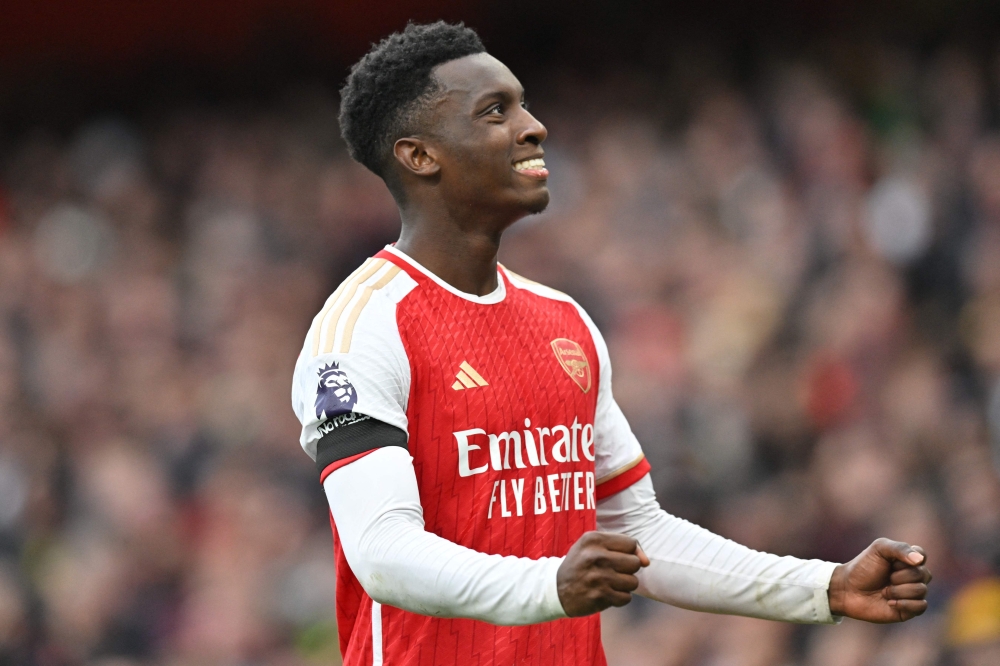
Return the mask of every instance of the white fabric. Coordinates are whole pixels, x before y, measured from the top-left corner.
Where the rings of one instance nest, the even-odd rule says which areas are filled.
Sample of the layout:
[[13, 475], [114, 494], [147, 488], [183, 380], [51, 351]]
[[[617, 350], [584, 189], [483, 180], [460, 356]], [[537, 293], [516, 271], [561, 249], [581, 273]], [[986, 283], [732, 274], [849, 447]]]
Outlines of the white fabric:
[[[347, 561], [369, 595], [377, 602], [436, 617], [465, 617], [502, 625], [532, 624], [565, 617], [558, 595], [556, 575], [563, 558], [533, 559], [484, 554], [458, 545], [426, 531], [411, 457], [400, 447], [388, 447], [372, 453], [330, 474], [324, 485]], [[628, 489], [598, 503], [599, 529], [636, 537], [652, 563], [639, 573], [639, 594], [688, 609], [806, 623], [831, 623], [826, 590], [835, 564], [756, 552], [666, 513], [658, 507], [648, 475]]]
[[[404, 271], [399, 271], [387, 285], [371, 294], [354, 325], [349, 353], [339, 352], [350, 313], [364, 294], [364, 288], [377, 283], [394, 265], [386, 260], [368, 260], [382, 262], [382, 266], [368, 278], [358, 283], [358, 290], [344, 289], [332, 295], [312, 324], [295, 367], [292, 390], [293, 408], [302, 425], [299, 444], [315, 460], [317, 443], [324, 433], [319, 428], [332, 428], [338, 423], [316, 412], [316, 398], [323, 369], [335, 363], [357, 393], [357, 402], [352, 411], [390, 424], [407, 432], [406, 413], [411, 381], [409, 361], [399, 333], [396, 317], [396, 305], [416, 287], [416, 282]], [[590, 317], [572, 298], [561, 292], [530, 281], [502, 268], [513, 286], [546, 298], [571, 303], [577, 310], [591, 333], [598, 357], [599, 372], [598, 399], [594, 425], [595, 476], [598, 484], [642, 456], [642, 449], [612, 395], [611, 384], [612, 371], [606, 343]], [[486, 305], [502, 301], [506, 294], [503, 280], [499, 278], [498, 290], [481, 297], [457, 291], [391, 245], [388, 250], [430, 277], [439, 286], [468, 300]], [[506, 429], [518, 429], [521, 423], [511, 423]], [[362, 275], [367, 262], [352, 277]], [[319, 339], [320, 354], [314, 354]], [[344, 284], [352, 285], [351, 277]]]
[[391, 245], [387, 245], [384, 249], [403, 260], [425, 275], [442, 288], [453, 294], [471, 302], [488, 305], [502, 302], [506, 294], [506, 287], [498, 272], [497, 278], [499, 286], [492, 292], [482, 296], [461, 291], [446, 282], [405, 253]]
[[643, 453], [640, 445], [612, 394], [612, 370], [607, 346], [602, 335], [588, 314], [576, 301], [566, 294], [526, 279], [504, 268], [507, 275], [515, 287], [527, 290], [539, 296], [573, 304], [590, 331], [598, 355], [599, 375], [598, 395], [594, 427], [595, 473], [598, 485], [605, 479], [616, 475], [619, 471], [635, 462]]
[[[556, 589], [556, 574], [562, 558], [527, 559], [479, 553], [426, 532], [412, 459], [403, 448], [387, 446], [333, 472], [323, 483], [349, 565], [374, 601], [430, 616], [471, 618], [502, 625], [532, 624], [565, 617]], [[831, 622], [826, 590], [835, 564], [757, 553], [669, 515], [658, 508], [648, 476], [634, 486], [597, 503], [599, 528], [636, 537], [654, 563], [640, 573], [640, 594], [686, 608], [802, 622]], [[293, 382], [293, 406], [303, 426], [300, 444], [314, 459], [321, 428], [337, 427], [336, 420], [315, 412], [321, 370], [334, 362], [357, 392], [356, 412], [407, 430], [406, 408], [410, 387], [410, 368], [395, 321], [396, 304], [417, 285], [403, 270], [364, 299], [364, 287], [375, 285], [393, 269], [386, 261], [359, 283], [364, 267], [354, 275], [359, 288], [335, 294], [314, 321], [298, 361]], [[512, 285], [549, 298], [574, 303], [590, 330], [597, 350], [600, 371], [595, 428], [597, 482], [634, 462], [643, 452], [611, 394], [611, 365], [603, 338], [587, 315], [570, 297], [507, 272]], [[343, 316], [362, 303], [348, 353], [339, 351], [348, 323]], [[462, 296], [486, 305], [504, 299], [504, 291], [482, 297]], [[393, 247], [389, 250], [427, 272]], [[456, 293], [433, 275], [435, 282]], [[315, 355], [317, 335], [321, 352]]]
[[374, 601], [428, 616], [472, 618], [500, 625], [533, 624], [566, 617], [558, 597], [555, 577], [562, 558], [531, 559], [480, 553], [446, 540], [425, 530], [417, 484], [411, 456], [401, 447], [385, 447], [335, 471], [327, 477], [324, 485], [346, 559], [364, 589]]
[[383, 661], [382, 619], [381, 616], [381, 604], [373, 600], [372, 607], [372, 634], [373, 656], [372, 666], [383, 666]]
[[[345, 326], [353, 308], [364, 293], [364, 287], [378, 282], [394, 265], [386, 261], [383, 266], [368, 279], [360, 283], [349, 301], [352, 290], [347, 289], [333, 295], [314, 320], [295, 366], [292, 388], [292, 406], [302, 426], [300, 441], [302, 448], [315, 460], [317, 443], [323, 434], [319, 427], [331, 428], [337, 426], [337, 420], [324, 413], [317, 415], [316, 400], [323, 369], [335, 363], [356, 391], [357, 402], [352, 411], [382, 421], [406, 431], [408, 423], [406, 412], [410, 388], [410, 366], [398, 329], [396, 318], [396, 304], [416, 286], [416, 282], [403, 271], [399, 271], [389, 283], [371, 294], [354, 325], [349, 353], [339, 353]], [[320, 354], [313, 354], [318, 337], [320, 341]], [[322, 353], [331, 344], [335, 351]], [[339, 322], [331, 321], [339, 311]], [[333, 340], [328, 339], [331, 332], [335, 335]]]
[[657, 503], [650, 478], [646, 476], [630, 487], [597, 503], [599, 530], [627, 534], [637, 540], [650, 559], [652, 564], [639, 573], [639, 594], [673, 605], [694, 610], [804, 623], [832, 623], [838, 621], [830, 613], [827, 589], [836, 563], [777, 556], [752, 550], [664, 512]]

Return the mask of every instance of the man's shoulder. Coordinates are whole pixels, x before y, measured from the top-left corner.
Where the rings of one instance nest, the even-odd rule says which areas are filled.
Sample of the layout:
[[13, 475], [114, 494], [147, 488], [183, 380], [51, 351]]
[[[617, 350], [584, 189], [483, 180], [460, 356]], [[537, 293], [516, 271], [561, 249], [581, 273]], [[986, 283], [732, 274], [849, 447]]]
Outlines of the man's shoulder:
[[308, 333], [306, 344], [313, 356], [332, 353], [349, 353], [361, 333], [368, 335], [377, 334], [382, 329], [395, 327], [393, 312], [396, 305], [416, 286], [416, 282], [397, 265], [387, 259], [376, 256], [368, 259], [341, 283], [326, 301], [315, 317]]
[[501, 265], [502, 269], [513, 287], [538, 298], [539, 302], [554, 307], [571, 307], [577, 312], [592, 332], [599, 335], [593, 321], [587, 312], [576, 300], [566, 293], [524, 277]]
[[541, 298], [562, 303], [568, 303], [572, 304], [578, 308], [580, 307], [572, 297], [564, 293], [553, 288], [529, 279], [514, 272], [505, 266], [500, 265], [500, 267], [508, 278], [511, 284], [516, 288], [530, 293]]

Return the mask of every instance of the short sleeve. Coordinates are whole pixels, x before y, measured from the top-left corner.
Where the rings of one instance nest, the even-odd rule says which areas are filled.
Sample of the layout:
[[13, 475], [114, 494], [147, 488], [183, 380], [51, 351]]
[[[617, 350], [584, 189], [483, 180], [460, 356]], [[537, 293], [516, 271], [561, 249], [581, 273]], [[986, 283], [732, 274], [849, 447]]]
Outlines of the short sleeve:
[[406, 412], [410, 386], [410, 367], [396, 324], [396, 304], [412, 287], [412, 281], [405, 273], [380, 271], [357, 284], [355, 289], [339, 289], [316, 318], [297, 361], [293, 377], [292, 406], [302, 426], [300, 441], [302, 448], [316, 462], [318, 441], [339, 429], [350, 428], [370, 418], [408, 433]]
[[599, 330], [586, 312], [577, 306], [591, 333], [599, 359], [599, 380], [595, 424], [595, 448], [596, 498], [602, 499], [624, 490], [647, 474], [651, 469], [639, 443], [612, 394], [612, 370], [607, 346]]

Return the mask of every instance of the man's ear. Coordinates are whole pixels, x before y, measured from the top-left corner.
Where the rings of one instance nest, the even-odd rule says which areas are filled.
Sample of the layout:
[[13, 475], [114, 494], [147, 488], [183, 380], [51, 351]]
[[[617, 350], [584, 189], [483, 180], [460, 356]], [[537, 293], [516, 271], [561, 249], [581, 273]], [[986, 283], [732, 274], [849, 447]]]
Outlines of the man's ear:
[[440, 166], [435, 158], [433, 148], [429, 147], [422, 139], [411, 137], [397, 139], [393, 148], [394, 157], [407, 171], [418, 176], [428, 176], [435, 175], [440, 170]]

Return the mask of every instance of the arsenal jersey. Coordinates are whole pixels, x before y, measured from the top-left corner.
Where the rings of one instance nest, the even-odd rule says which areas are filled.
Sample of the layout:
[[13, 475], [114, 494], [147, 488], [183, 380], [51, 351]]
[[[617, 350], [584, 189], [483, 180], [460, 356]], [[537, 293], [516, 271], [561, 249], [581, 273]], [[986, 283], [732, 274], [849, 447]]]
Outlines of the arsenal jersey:
[[[426, 530], [458, 544], [483, 553], [531, 558], [562, 557], [584, 532], [596, 529], [596, 502], [633, 484], [650, 469], [611, 392], [611, 372], [606, 345], [590, 318], [570, 297], [498, 267], [498, 288], [486, 297], [461, 293], [391, 246], [366, 261], [331, 296], [314, 319], [295, 368], [292, 403], [302, 424], [301, 445], [318, 464], [321, 479], [385, 444], [406, 446], [413, 459]], [[382, 663], [391, 666], [430, 666], [441, 664], [581, 666], [606, 663], [600, 639], [600, 615], [558, 620], [532, 626], [496, 626], [476, 620], [434, 618], [374, 603], [354, 576], [340, 548], [332, 518], [337, 579], [336, 608], [341, 648], [346, 666]], [[388, 424], [399, 440], [352, 437], [344, 447], [323, 446], [345, 432], [360, 432], [373, 423]]]

